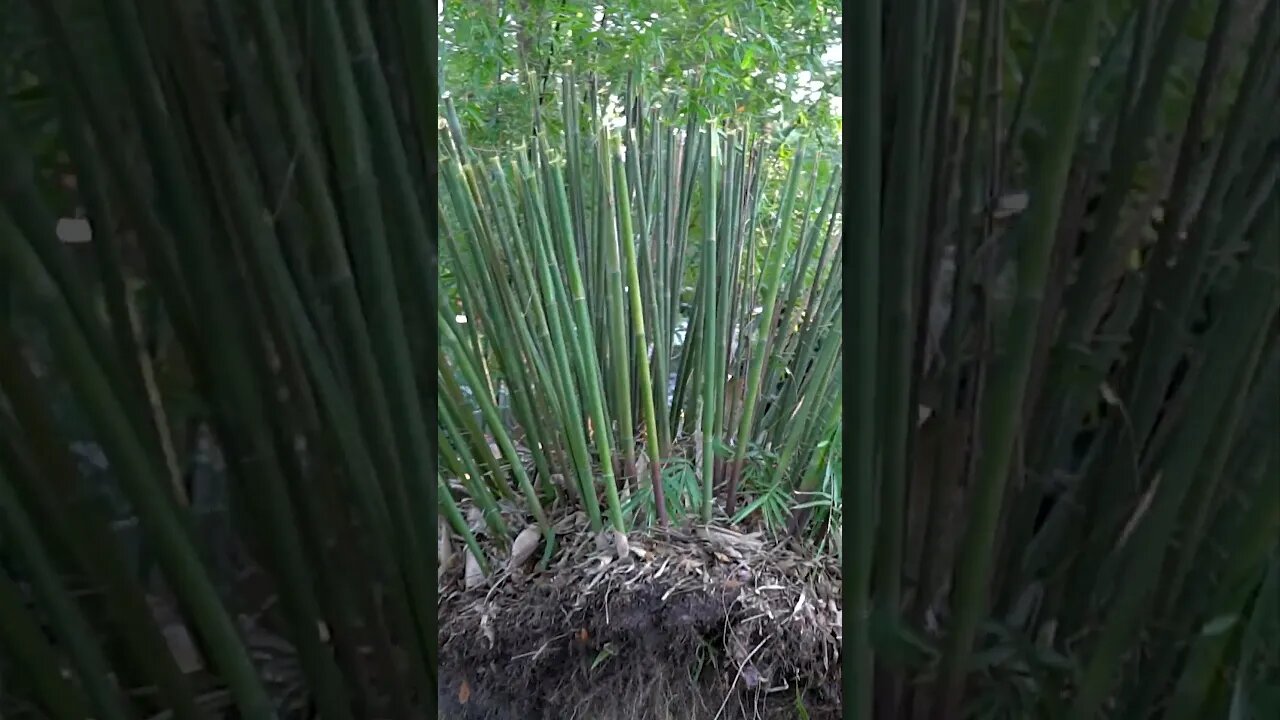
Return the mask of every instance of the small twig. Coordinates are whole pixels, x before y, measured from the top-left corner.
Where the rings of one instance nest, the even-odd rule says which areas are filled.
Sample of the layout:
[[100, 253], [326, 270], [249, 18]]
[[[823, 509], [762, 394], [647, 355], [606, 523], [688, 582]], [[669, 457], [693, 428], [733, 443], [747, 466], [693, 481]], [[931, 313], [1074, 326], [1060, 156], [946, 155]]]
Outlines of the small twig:
[[743, 670], [750, 661], [756, 654], [773, 636], [769, 636], [756, 645], [755, 647], [739, 665], [733, 681], [720, 707], [713, 720], [719, 720], [725, 709], [730, 698], [731, 698], [737, 682], [741, 678]]
[[543, 643], [540, 647], [533, 651], [512, 656], [512, 660], [515, 660], [527, 658], [532, 658], [535, 660], [549, 647], [552, 642], [572, 635], [572, 633], [564, 633]]

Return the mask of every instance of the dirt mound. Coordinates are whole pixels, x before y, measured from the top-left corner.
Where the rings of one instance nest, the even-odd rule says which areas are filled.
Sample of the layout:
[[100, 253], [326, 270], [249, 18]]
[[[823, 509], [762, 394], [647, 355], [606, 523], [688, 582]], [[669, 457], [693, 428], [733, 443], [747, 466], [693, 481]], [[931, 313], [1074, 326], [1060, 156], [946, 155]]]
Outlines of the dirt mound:
[[815, 560], [798, 548], [718, 528], [656, 531], [624, 537], [591, 534], [580, 514], [560, 522], [556, 533], [560, 546], [551, 567], [542, 572], [533, 567], [540, 552], [517, 568], [499, 568], [483, 583], [475, 575], [468, 590], [463, 561], [443, 573], [440, 580], [440, 717], [452, 720], [750, 720], [837, 718], [839, 710], [841, 616], [839, 597], [839, 567], [833, 559]]

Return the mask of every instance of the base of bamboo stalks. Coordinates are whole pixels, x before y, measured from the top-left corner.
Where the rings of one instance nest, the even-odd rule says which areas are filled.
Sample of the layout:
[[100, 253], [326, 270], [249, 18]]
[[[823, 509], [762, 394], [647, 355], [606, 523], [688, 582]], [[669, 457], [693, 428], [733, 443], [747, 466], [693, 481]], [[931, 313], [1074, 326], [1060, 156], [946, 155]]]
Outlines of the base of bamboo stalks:
[[621, 720], [837, 718], [840, 712], [840, 567], [834, 559], [815, 559], [801, 548], [717, 527], [693, 527], [622, 535], [592, 532], [580, 513], [562, 519], [556, 526], [558, 549], [551, 568], [537, 568], [541, 552], [517, 551], [516, 563], [492, 569], [488, 578], [467, 572], [466, 550], [460, 550], [440, 574], [440, 717], [455, 720], [524, 720], [582, 718]]

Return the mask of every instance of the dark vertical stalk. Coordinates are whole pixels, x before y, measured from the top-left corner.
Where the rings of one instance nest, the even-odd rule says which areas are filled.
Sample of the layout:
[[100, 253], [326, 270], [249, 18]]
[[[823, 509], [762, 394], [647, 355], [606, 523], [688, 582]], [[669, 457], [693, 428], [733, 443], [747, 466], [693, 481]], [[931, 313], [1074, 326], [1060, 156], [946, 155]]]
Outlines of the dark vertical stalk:
[[849, 372], [853, 414], [844, 431], [844, 446], [850, 449], [850, 468], [842, 480], [842, 494], [852, 504], [850, 533], [843, 538], [842, 552], [849, 565], [843, 576], [843, 595], [850, 619], [850, 632], [845, 637], [843, 655], [847, 660], [842, 675], [845, 715], [859, 720], [872, 720], [874, 659], [870, 638], [870, 597], [876, 535], [877, 447], [877, 370], [879, 354], [879, 303], [881, 164], [882, 3], [878, 0], [857, 0], [847, 24], [855, 74], [849, 108], [853, 120], [848, 126], [849, 210], [845, 234], [854, 249], [852, 266], [856, 269], [855, 306], [843, 331], [857, 350], [851, 354]]
[[1009, 321], [1006, 344], [983, 397], [981, 445], [970, 519], [962, 540], [953, 599], [953, 613], [933, 708], [934, 718], [952, 718], [958, 715], [977, 626], [987, 606], [987, 585], [995, 536], [1021, 413], [1022, 400], [1037, 335], [1041, 297], [1047, 276], [1064, 190], [1082, 115], [1082, 100], [1097, 31], [1101, 0], [1088, 0], [1073, 6], [1065, 19], [1064, 37], [1071, 39], [1059, 56], [1061, 85], [1047, 104], [1047, 149], [1035, 174], [1017, 260], [1018, 275], [1017, 292]]

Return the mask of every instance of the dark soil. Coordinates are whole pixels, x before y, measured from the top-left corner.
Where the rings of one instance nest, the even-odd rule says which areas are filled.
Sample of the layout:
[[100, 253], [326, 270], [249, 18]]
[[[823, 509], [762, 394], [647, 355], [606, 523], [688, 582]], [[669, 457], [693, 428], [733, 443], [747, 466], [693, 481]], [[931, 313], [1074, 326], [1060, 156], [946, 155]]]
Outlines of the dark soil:
[[450, 720], [772, 720], [802, 718], [834, 720], [840, 713], [840, 645], [839, 570], [833, 561], [816, 561], [798, 548], [766, 543], [760, 537], [707, 528], [620, 537], [593, 537], [580, 517], [566, 518], [557, 529], [560, 546], [550, 569], [540, 572], [533, 568], [541, 552], [517, 568], [498, 567], [485, 582], [473, 574], [469, 590], [461, 558], [440, 577], [440, 717]]

